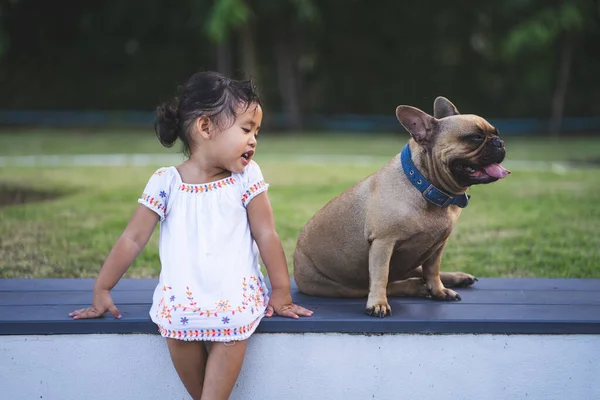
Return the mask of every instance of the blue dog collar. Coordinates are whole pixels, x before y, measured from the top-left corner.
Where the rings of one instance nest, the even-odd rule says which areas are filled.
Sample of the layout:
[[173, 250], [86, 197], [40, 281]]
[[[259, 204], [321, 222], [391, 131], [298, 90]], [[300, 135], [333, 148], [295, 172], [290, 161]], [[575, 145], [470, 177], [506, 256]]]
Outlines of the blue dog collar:
[[401, 153], [401, 164], [405, 174], [414, 187], [418, 189], [425, 199], [439, 207], [445, 207], [451, 205], [455, 205], [461, 208], [465, 208], [468, 204], [470, 195], [465, 194], [454, 196], [447, 194], [434, 186], [421, 174], [412, 161], [412, 157], [408, 143], [403, 149]]

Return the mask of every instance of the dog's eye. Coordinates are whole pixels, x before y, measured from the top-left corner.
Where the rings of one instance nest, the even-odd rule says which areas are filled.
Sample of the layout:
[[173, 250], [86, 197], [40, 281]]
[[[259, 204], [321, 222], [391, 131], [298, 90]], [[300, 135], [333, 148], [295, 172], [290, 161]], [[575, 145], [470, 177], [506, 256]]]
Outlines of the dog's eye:
[[481, 134], [475, 134], [471, 135], [471, 137], [473, 140], [480, 141], [484, 140], [485, 136]]

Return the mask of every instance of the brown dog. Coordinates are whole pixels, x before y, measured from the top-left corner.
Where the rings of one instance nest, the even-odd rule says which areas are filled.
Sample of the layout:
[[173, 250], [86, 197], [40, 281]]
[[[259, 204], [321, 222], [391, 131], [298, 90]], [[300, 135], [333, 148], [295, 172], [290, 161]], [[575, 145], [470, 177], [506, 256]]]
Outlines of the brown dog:
[[460, 295], [446, 287], [469, 286], [477, 280], [472, 276], [461, 272], [440, 273], [441, 258], [449, 237], [462, 210], [468, 203], [467, 189], [472, 185], [492, 183], [510, 173], [499, 164], [505, 159], [505, 144], [498, 138], [498, 131], [483, 118], [473, 115], [460, 115], [455, 106], [446, 98], [438, 97], [434, 103], [434, 117], [411, 106], [399, 106], [396, 110], [397, 118], [412, 136], [404, 150], [378, 171], [339, 195], [323, 207], [304, 227], [300, 233], [294, 255], [294, 277], [301, 292], [309, 295], [332, 297], [367, 297], [366, 314], [383, 317], [392, 313], [386, 296], [428, 296], [441, 300], [460, 300]]

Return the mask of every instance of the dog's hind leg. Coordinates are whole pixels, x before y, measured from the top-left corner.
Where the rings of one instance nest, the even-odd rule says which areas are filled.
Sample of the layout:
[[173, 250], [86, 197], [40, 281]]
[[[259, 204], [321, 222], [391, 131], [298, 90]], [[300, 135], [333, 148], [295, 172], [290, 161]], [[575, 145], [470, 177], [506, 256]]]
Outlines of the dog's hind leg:
[[387, 295], [391, 297], [429, 297], [430, 294], [428, 290], [422, 277], [413, 277], [406, 279], [392, 282], [387, 285]]
[[300, 291], [307, 295], [324, 297], [359, 298], [366, 297], [369, 293], [368, 288], [362, 289], [352, 288], [339, 283], [323, 275], [314, 265], [311, 259], [304, 254], [301, 250], [296, 249], [294, 256], [294, 279]]
[[475, 283], [478, 279], [472, 275], [461, 272], [440, 272], [440, 276], [441, 280], [445, 287], [466, 287], [470, 286]]
[[[478, 280], [472, 275], [461, 272], [440, 272], [440, 277], [442, 282], [445, 287], [466, 287], [470, 286]], [[422, 267], [421, 266], [411, 271], [405, 275], [405, 278], [422, 278], [423, 274]]]

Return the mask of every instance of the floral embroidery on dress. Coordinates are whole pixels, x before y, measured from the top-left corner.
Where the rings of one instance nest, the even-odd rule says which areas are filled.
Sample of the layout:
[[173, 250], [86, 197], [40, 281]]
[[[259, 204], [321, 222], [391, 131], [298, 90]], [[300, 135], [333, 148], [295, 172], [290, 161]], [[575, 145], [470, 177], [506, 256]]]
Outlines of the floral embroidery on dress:
[[248, 189], [246, 191], [242, 196], [242, 203], [245, 205], [257, 194], [261, 192], [262, 190], [263, 189], [267, 187], [267, 185], [264, 180], [261, 180], [253, 185]]
[[190, 193], [203, 193], [216, 190], [221, 188], [235, 184], [235, 178], [230, 177], [220, 181], [206, 184], [192, 185], [187, 184], [183, 183], [179, 186], [179, 190], [183, 192]]
[[224, 300], [226, 301], [220, 300], [222, 301], [217, 302], [216, 307], [218, 312], [226, 311], [231, 309], [231, 307], [229, 304], [229, 300]]
[[158, 199], [153, 196], [146, 193], [142, 193], [141, 200], [153, 208], [161, 211], [164, 213], [166, 210], [165, 204], [162, 203], [160, 199]]
[[257, 322], [253, 320], [250, 324], [234, 328], [200, 329], [178, 330], [173, 330], [167, 329], [159, 325], [159, 330], [162, 336], [165, 337], [179, 339], [207, 338], [230, 337], [240, 336], [252, 331], [252, 329]]
[[[252, 314], [261, 307], [265, 306], [265, 291], [257, 277], [252, 276], [249, 278], [244, 277], [242, 282], [243, 298], [241, 303], [234, 307], [229, 304], [229, 300], [221, 300], [216, 303], [216, 310], [207, 310], [199, 308], [189, 287], [186, 287], [186, 293], [189, 304], [167, 304], [163, 296], [158, 305], [157, 313], [162, 319], [166, 319], [172, 325], [172, 313], [180, 309], [183, 311], [190, 311], [209, 318], [214, 317], [218, 317], [220, 313], [229, 313], [234, 316], [237, 312], [241, 313], [243, 310], [250, 309]], [[226, 315], [221, 321], [224, 323], [229, 323], [229, 319]], [[172, 287], [164, 285], [162, 289], [164, 291]], [[175, 299], [175, 296], [170, 296], [171, 302]], [[249, 279], [252, 283], [248, 283]], [[181, 322], [184, 323], [182, 318]]]
[[153, 173], [153, 175], [160, 176], [164, 174], [168, 169], [169, 168], [164, 168], [160, 169]]

